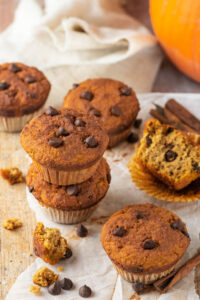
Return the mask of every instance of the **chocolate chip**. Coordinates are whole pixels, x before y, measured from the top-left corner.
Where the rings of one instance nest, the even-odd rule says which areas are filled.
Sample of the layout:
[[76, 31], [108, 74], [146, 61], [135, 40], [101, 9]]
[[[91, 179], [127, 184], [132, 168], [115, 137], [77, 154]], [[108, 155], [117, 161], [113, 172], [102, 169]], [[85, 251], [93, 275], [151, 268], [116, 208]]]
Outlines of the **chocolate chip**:
[[175, 229], [182, 231], [184, 230], [184, 226], [183, 222], [179, 219], [178, 219], [172, 223], [171, 226], [174, 230]]
[[74, 184], [75, 185], [70, 185], [66, 187], [66, 191], [68, 195], [73, 196], [77, 196], [79, 192], [79, 190], [78, 185]]
[[94, 108], [93, 107], [90, 111], [91, 114], [97, 116], [95, 117], [100, 117], [101, 116], [101, 112], [98, 110]]
[[73, 282], [68, 278], [64, 278], [60, 281], [61, 287], [62, 289], [66, 290], [70, 290], [73, 286]]
[[71, 249], [69, 248], [67, 248], [66, 251], [64, 258], [67, 259], [69, 259], [72, 255], [73, 254]]
[[121, 114], [121, 110], [116, 104], [114, 107], [113, 105], [110, 109], [111, 115], [116, 116], [120, 116]]
[[133, 283], [132, 286], [136, 293], [138, 294], [142, 293], [145, 289], [146, 285], [145, 284], [140, 282], [135, 282], [137, 283]]
[[46, 112], [46, 115], [53, 116], [60, 114], [59, 113], [56, 109], [51, 106], [50, 105]]
[[185, 231], [181, 231], [186, 237], [190, 239], [190, 238], [189, 234]]
[[142, 248], [143, 246], [143, 249], [147, 250], [151, 250], [157, 247], [158, 245], [158, 243], [150, 239], [146, 239], [143, 243]]
[[48, 287], [48, 292], [52, 295], [59, 295], [61, 292], [61, 284], [59, 280], [58, 280], [52, 284]]
[[146, 137], [146, 142], [148, 147], [151, 145], [152, 141], [152, 140], [149, 136], [148, 134]]
[[124, 87], [120, 88], [120, 94], [126, 96], [130, 96], [131, 94], [132, 89], [128, 87]]
[[198, 163], [196, 162], [192, 165], [193, 167], [193, 169], [199, 173], [200, 173], [200, 167]]
[[177, 153], [171, 150], [168, 150], [165, 154], [165, 159], [167, 162], [171, 162], [174, 161], [177, 157]]
[[110, 185], [111, 179], [111, 174], [109, 173], [107, 173], [107, 181]]
[[137, 129], [139, 128], [142, 122], [142, 119], [136, 119], [133, 126]]
[[80, 98], [83, 99], [90, 101], [92, 100], [94, 96], [93, 93], [88, 90], [89, 91], [85, 91], [81, 93]]
[[36, 80], [33, 76], [29, 75], [25, 77], [25, 82], [29, 84], [36, 82]]
[[90, 195], [88, 197], [90, 200], [94, 198], [92, 197], [94, 196]]
[[127, 141], [130, 143], [136, 143], [138, 140], [139, 139], [137, 134], [136, 133], [132, 133], [128, 136]]
[[56, 138], [51, 138], [49, 141], [49, 145], [52, 147], [57, 148], [63, 145], [63, 143], [62, 139], [58, 138], [60, 137], [54, 137]]
[[169, 134], [173, 132], [174, 130], [174, 128], [173, 127], [169, 127], [166, 132], [166, 134]]
[[86, 237], [88, 233], [88, 232], [87, 228], [81, 224], [81, 226], [80, 224], [78, 228], [77, 229], [77, 235], [80, 237]]
[[0, 90], [5, 90], [9, 88], [9, 84], [4, 81], [3, 81], [1, 82], [0, 83]]
[[22, 70], [21, 69], [20, 67], [19, 67], [15, 64], [11, 64], [8, 66], [8, 70], [14, 73], [16, 73]]
[[79, 85], [80, 84], [75, 83], [72, 85], [72, 89], [76, 89]]
[[80, 127], [84, 127], [86, 123], [85, 121], [84, 123], [84, 121], [80, 119], [76, 119], [74, 123], [76, 125], [74, 126]]
[[84, 140], [84, 144], [85, 142], [89, 148], [94, 148], [98, 146], [98, 142], [96, 140], [94, 136], [90, 136], [88, 137]]
[[111, 233], [115, 236], [122, 237], [126, 234], [126, 229], [122, 226], [118, 227]]
[[29, 186], [29, 192], [32, 193], [34, 189], [34, 186]]
[[143, 219], [145, 216], [142, 212], [138, 212], [136, 213], [136, 217], [139, 221], [139, 219]]
[[87, 285], [83, 285], [85, 286], [80, 287], [79, 291], [79, 295], [84, 298], [87, 298], [91, 296], [92, 292], [90, 288], [90, 287], [87, 286]]
[[66, 129], [61, 126], [58, 128], [58, 136], [68, 136], [69, 134]]

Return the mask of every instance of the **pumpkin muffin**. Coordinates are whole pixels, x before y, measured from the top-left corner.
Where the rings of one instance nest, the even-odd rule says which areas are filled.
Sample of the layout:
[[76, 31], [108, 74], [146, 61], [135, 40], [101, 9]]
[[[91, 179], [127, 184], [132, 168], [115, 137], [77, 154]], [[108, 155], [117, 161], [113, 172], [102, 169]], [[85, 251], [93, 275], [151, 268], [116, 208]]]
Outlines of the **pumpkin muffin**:
[[32, 120], [26, 125], [21, 133], [21, 144], [25, 150], [36, 164], [43, 176], [45, 180], [51, 183], [59, 185], [69, 185], [79, 183], [85, 181], [93, 175], [99, 164], [100, 160], [103, 155], [108, 143], [108, 137], [102, 126], [101, 122], [94, 117], [87, 118], [89, 117], [69, 109], [55, 109], [49, 106], [49, 109]]
[[46, 227], [46, 229], [44, 226], [40, 221], [37, 225], [33, 234], [33, 245], [35, 254], [41, 258], [47, 263], [51, 264], [52, 265], [56, 264], [61, 259], [67, 258], [67, 255], [69, 251], [71, 252], [70, 246], [68, 244], [66, 239], [62, 237], [60, 232], [59, 229], [55, 228], [50, 228]]
[[110, 173], [110, 169], [105, 159], [102, 158], [97, 169], [91, 178], [82, 183], [77, 184], [64, 187], [53, 185], [45, 181], [40, 173], [33, 163], [30, 167], [26, 179], [26, 183], [29, 188], [29, 190], [35, 198], [39, 203], [42, 210], [45, 215], [55, 222], [68, 224], [72, 224], [81, 222], [87, 219], [92, 213], [96, 208], [100, 201], [105, 195], [109, 187], [111, 179]]
[[101, 240], [103, 247], [111, 260], [118, 273], [126, 280], [132, 282], [141, 282], [147, 284], [151, 283], [160, 278], [165, 276], [173, 270], [178, 262], [185, 252], [190, 243], [190, 239], [185, 225], [178, 216], [163, 208], [150, 204], [140, 204], [138, 205], [131, 205], [113, 214], [103, 227], [101, 235]]
[[35, 115], [39, 113], [47, 98], [50, 90], [50, 84], [44, 74], [36, 68], [27, 66], [21, 63], [7, 63], [0, 65], [0, 130], [5, 131], [13, 132], [20, 131], [25, 125], [28, 121], [32, 119]]
[[128, 137], [139, 110], [139, 103], [134, 91], [130, 87], [119, 81], [111, 79], [100, 78], [98, 79], [89, 79], [79, 84], [74, 84], [72, 89], [68, 92], [63, 103], [63, 107], [74, 109], [82, 113], [87, 113], [90, 115], [102, 120], [107, 133], [109, 137], [109, 142], [108, 147], [113, 147], [115, 146]]
[[200, 177], [200, 146], [195, 144], [193, 140], [186, 134], [168, 125], [162, 124], [157, 119], [149, 119], [146, 123], [143, 137], [140, 142], [140, 146], [136, 154], [137, 159], [156, 177], [173, 189], [180, 190], [186, 187], [193, 181]]

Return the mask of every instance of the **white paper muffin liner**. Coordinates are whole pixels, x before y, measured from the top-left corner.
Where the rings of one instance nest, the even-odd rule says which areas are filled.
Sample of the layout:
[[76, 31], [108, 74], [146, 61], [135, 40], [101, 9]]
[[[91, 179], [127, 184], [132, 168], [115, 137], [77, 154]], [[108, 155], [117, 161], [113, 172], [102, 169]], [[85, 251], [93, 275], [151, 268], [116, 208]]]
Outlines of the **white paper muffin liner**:
[[126, 271], [119, 267], [114, 263], [112, 262], [116, 270], [121, 277], [125, 280], [132, 283], [136, 282], [140, 282], [146, 284], [150, 284], [167, 275], [173, 271], [176, 265], [176, 264], [168, 269], [162, 272], [146, 274], [142, 274], [131, 272]]
[[42, 173], [44, 180], [50, 183], [57, 185], [63, 185], [63, 186], [75, 184], [83, 182], [90, 178], [95, 172], [98, 166], [100, 159], [99, 161], [90, 167], [85, 169], [74, 171], [59, 171], [55, 169], [53, 169], [47, 168], [43, 166], [36, 162], [34, 162], [41, 173]]
[[21, 131], [26, 124], [27, 123], [34, 117], [40, 113], [42, 112], [43, 108], [42, 106], [41, 108], [36, 111], [33, 112], [33, 113], [22, 115], [24, 116], [14, 117], [8, 117], [0, 116], [0, 131], [13, 132], [17, 132]]
[[132, 126], [129, 127], [129, 128], [118, 134], [108, 135], [109, 137], [109, 141], [108, 148], [111, 148], [118, 145], [119, 143], [127, 138], [131, 132]]

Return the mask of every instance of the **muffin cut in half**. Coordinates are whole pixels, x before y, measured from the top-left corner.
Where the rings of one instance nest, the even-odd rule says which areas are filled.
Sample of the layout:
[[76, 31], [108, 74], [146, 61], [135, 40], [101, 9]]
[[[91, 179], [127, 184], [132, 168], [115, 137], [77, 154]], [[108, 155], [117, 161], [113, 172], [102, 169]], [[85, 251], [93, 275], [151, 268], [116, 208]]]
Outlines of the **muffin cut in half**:
[[155, 119], [149, 119], [146, 123], [143, 137], [140, 142], [140, 146], [136, 154], [136, 159], [156, 177], [175, 190], [180, 190], [189, 185], [193, 181], [200, 177], [200, 146], [195, 144], [193, 140], [186, 134], [168, 125], [164, 125]]
[[46, 262], [52, 265], [56, 264], [60, 259], [64, 259], [69, 251], [70, 247], [68, 244], [66, 239], [62, 237], [60, 232], [59, 229], [53, 228], [49, 228], [44, 226], [40, 221], [37, 225], [33, 234], [33, 242], [34, 250], [35, 254], [41, 258]]

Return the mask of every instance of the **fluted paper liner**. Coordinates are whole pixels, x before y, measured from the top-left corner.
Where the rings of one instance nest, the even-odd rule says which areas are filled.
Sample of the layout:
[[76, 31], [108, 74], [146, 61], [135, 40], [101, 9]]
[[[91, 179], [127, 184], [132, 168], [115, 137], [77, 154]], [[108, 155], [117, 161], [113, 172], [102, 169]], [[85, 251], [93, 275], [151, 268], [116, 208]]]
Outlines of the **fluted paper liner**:
[[191, 202], [200, 199], [200, 179], [196, 180], [187, 187], [179, 191], [173, 190], [153, 176], [140, 162], [135, 154], [131, 159], [128, 165], [132, 180], [136, 185], [137, 187], [153, 197], [158, 198], [156, 199], [172, 202]]
[[115, 146], [119, 144], [119, 143], [127, 138], [131, 132], [132, 126], [122, 132], [118, 134], [110, 135], [109, 136], [109, 141], [108, 148], [114, 147]]

